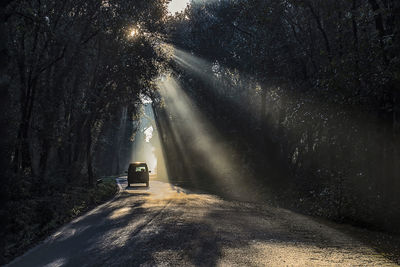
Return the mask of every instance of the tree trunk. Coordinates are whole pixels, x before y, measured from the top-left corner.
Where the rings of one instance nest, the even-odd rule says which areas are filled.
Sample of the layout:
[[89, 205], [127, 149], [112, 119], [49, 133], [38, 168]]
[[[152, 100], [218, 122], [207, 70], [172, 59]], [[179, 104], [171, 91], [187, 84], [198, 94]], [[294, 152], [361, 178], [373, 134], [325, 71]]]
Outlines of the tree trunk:
[[352, 22], [353, 40], [353, 47], [355, 54], [355, 65], [357, 70], [357, 74], [358, 76], [359, 62], [359, 49], [358, 30], [356, 18], [357, 2], [357, 0], [353, 0], [352, 5], [352, 9], [351, 7], [352, 13]]
[[50, 146], [50, 141], [49, 139], [45, 137], [42, 143], [42, 148], [40, 156], [39, 167], [39, 179], [42, 180], [43, 180], [46, 174], [48, 158], [49, 153], [51, 145]]
[[385, 32], [384, 25], [381, 8], [376, 0], [368, 0], [374, 14], [375, 26], [378, 33], [380, 46], [382, 55], [382, 59], [385, 65], [387, 65], [388, 61], [385, 49], [384, 40]]
[[20, 124], [20, 125], [17, 137], [17, 144], [15, 149], [14, 158], [14, 169], [17, 173], [21, 174], [23, 173], [28, 175], [32, 174], [32, 168], [30, 150], [30, 145], [28, 140], [29, 128], [29, 123], [24, 119]]
[[119, 153], [120, 155], [119, 147], [116, 153], [116, 174], [120, 174], [120, 157]]
[[321, 20], [321, 18], [315, 11], [311, 4], [312, 3], [306, 2], [308, 7], [311, 12], [312, 16], [316, 22], [318, 29], [320, 32], [323, 38], [328, 55], [328, 58], [331, 63], [332, 61], [332, 57], [331, 46], [329, 41], [328, 36], [323, 26], [323, 24]]
[[266, 123], [265, 118], [266, 120], [266, 110], [267, 92], [267, 87], [264, 85], [262, 85], [261, 92], [261, 99], [260, 116], [260, 127], [262, 131], [264, 131], [264, 127]]
[[1, 35], [0, 44], [0, 62], [2, 62], [0, 65], [0, 114], [2, 115], [0, 119], [0, 136], [2, 137], [0, 141], [0, 167], [4, 174], [5, 168], [9, 168], [10, 158], [10, 151], [9, 138], [11, 137], [9, 132], [9, 123], [7, 113], [9, 109], [10, 97], [8, 90], [10, 81], [10, 79], [7, 73], [8, 69], [9, 59], [9, 52], [7, 46], [7, 36], [5, 24], [6, 19], [6, 15], [4, 14], [5, 8], [9, 1], [3, 1], [0, 5], [0, 37]]
[[87, 139], [86, 156], [87, 168], [88, 182], [89, 186], [94, 186], [94, 175], [92, 163], [92, 139], [91, 126], [89, 123], [87, 130]]

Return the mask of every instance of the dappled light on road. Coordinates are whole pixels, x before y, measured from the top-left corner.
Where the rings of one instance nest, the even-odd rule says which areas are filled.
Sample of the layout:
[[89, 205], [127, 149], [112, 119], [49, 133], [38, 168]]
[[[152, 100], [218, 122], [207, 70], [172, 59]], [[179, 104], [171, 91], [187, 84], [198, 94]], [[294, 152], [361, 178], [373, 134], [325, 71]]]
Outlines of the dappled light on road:
[[65, 258], [60, 258], [58, 259], [57, 259], [52, 262], [45, 265], [45, 267], [55, 267], [64, 266], [67, 262]]
[[150, 184], [149, 188], [141, 186], [133, 187], [129, 187], [125, 188], [124, 195], [140, 196], [146, 199], [146, 203], [150, 205], [156, 205], [160, 201], [162, 202], [172, 200], [184, 200], [190, 201], [195, 200], [200, 198], [206, 200], [210, 202], [217, 201], [218, 198], [205, 194], [197, 194], [190, 191], [171, 184], [166, 185], [165, 183], [159, 182], [157, 178], [154, 178], [155, 180], [150, 179]]
[[[152, 180], [149, 188], [140, 187], [126, 188], [126, 178], [117, 179], [121, 190], [116, 199], [99, 207], [64, 227], [59, 232], [40, 246], [9, 266], [42, 266], [48, 264], [56, 266], [78, 266], [83, 264], [108, 266], [113, 265], [163, 265], [168, 264], [177, 266], [190, 265], [225, 266], [239, 265], [244, 266], [278, 266], [331, 265], [352, 266], [356, 265], [393, 266], [393, 262], [356, 240], [322, 222], [318, 222], [308, 217], [285, 210], [248, 203], [226, 201], [211, 195], [191, 192], [169, 184]], [[77, 231], [71, 229], [82, 229]]]
[[109, 217], [111, 219], [117, 219], [122, 217], [130, 213], [131, 212], [131, 208], [129, 207], [123, 207], [119, 209], [114, 211]]
[[[219, 117], [212, 122], [217, 127], [228, 120], [229, 130], [224, 133], [224, 138], [237, 137], [232, 143], [243, 148], [236, 150], [244, 155], [257, 180], [264, 183], [267, 192], [266, 196], [273, 196], [273, 200], [279, 199], [287, 207], [306, 210], [316, 215], [343, 220], [354, 218], [354, 222], [363, 225], [375, 225], [380, 221], [379, 228], [397, 230], [396, 226], [399, 219], [398, 206], [398, 168], [393, 159], [399, 154], [393, 152], [398, 145], [400, 138], [395, 141], [393, 133], [393, 123], [378, 117], [373, 120], [373, 115], [366, 112], [350, 98], [341, 100], [340, 92], [330, 95], [322, 89], [311, 95], [308, 87], [300, 89], [290, 84], [257, 78], [252, 74], [230, 66], [224, 66], [223, 61], [194, 52], [174, 47], [172, 57], [179, 70], [176, 75], [181, 83], [185, 85], [184, 89], [203, 113], [214, 114]], [[384, 159], [382, 149], [392, 155]], [[375, 208], [376, 212], [365, 212]], [[374, 164], [381, 167], [375, 169]], [[340, 104], [342, 100], [346, 105]]]
[[19, 266], [247, 266], [400, 266], [400, 4], [400, 0], [354, 0], [350, 1], [284, 0], [97, 0], [91, 1], [63, 0], [25, 1], [7, 0], [0, 2], [0, 167], [2, 174], [0, 192], [0, 265]]

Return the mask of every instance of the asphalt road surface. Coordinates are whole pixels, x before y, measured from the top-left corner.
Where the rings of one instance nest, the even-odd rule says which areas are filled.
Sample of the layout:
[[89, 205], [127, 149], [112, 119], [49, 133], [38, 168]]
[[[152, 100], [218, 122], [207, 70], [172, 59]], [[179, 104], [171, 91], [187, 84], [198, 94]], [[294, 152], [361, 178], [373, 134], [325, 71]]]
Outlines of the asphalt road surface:
[[126, 179], [117, 179], [121, 190], [119, 194], [111, 201], [104, 204], [66, 225], [42, 243], [11, 263], [10, 266], [165, 266], [397, 266], [392, 260], [342, 231], [314, 219], [285, 210], [261, 205], [224, 200], [208, 194], [195, 194], [170, 184], [151, 180], [150, 188], [142, 187], [134, 187], [126, 188]]

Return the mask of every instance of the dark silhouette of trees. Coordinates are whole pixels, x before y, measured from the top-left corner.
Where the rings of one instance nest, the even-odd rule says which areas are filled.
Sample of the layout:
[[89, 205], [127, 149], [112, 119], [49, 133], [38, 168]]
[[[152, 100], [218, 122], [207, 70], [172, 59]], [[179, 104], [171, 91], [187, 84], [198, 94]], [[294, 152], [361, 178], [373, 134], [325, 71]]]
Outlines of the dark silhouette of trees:
[[[157, 62], [161, 62], [161, 56], [154, 48], [152, 39], [144, 33], [129, 37], [130, 29], [134, 27], [145, 30], [148, 34], [160, 28], [166, 12], [164, 1], [154, 1], [150, 3], [139, 1], [134, 3], [121, 1], [64, 1], [60, 3], [56, 1], [9, 1], [2, 10], [4, 19], [2, 24], [6, 39], [3, 51], [4, 57], [8, 56], [8, 64], [3, 72], [7, 74], [9, 84], [3, 86], [5, 107], [14, 112], [10, 115], [13, 119], [4, 129], [8, 129], [8, 144], [14, 144], [12, 148], [5, 150], [5, 158], [11, 163], [12, 169], [18, 176], [35, 177], [40, 182], [51, 172], [65, 170], [67, 177], [76, 175], [86, 169], [89, 184], [93, 185], [94, 178], [93, 153], [99, 143], [105, 122], [114, 116], [118, 116], [123, 107], [133, 107], [140, 102], [140, 94], [149, 89], [148, 84], [158, 72]], [[129, 112], [134, 112], [136, 108], [130, 108]]]
[[[142, 1], [97, 0], [81, 1], [74, 0], [56, 1], [49, 0], [23, 1], [1, 1], [0, 12], [0, 66], [0, 152], [1, 184], [1, 212], [3, 232], [20, 233], [26, 230], [18, 223], [24, 215], [22, 210], [34, 211], [34, 206], [28, 206], [31, 200], [35, 203], [41, 203], [39, 198], [51, 195], [54, 200], [72, 187], [88, 185], [94, 187], [99, 176], [118, 172], [113, 156], [118, 153], [129, 161], [130, 151], [124, 147], [129, 145], [129, 131], [133, 130], [133, 117], [141, 103], [141, 96], [150, 94], [153, 89], [151, 82], [159, 73], [164, 57], [154, 44], [156, 32], [161, 29], [166, 15], [166, 0]], [[126, 131], [123, 138], [126, 142], [117, 148], [116, 143], [121, 128], [120, 118], [122, 110], [126, 110]], [[32, 214], [32, 221], [44, 211]], [[137, 35], [129, 35], [135, 27]], [[10, 241], [2, 235], [2, 243]], [[127, 162], [121, 160], [121, 166]], [[21, 207], [16, 211], [15, 206]]]
[[[399, 207], [400, 171], [398, 163], [400, 159], [399, 117], [400, 113], [399, 62], [398, 58], [400, 21], [398, 14], [400, 4], [396, 1], [370, 1], [365, 0], [343, 1], [275, 1], [261, 0], [253, 1], [241, 0], [237, 1], [194, 1], [187, 10], [169, 22], [170, 40], [174, 45], [208, 61], [208, 65], [204, 63], [202, 77], [178, 65], [174, 66], [186, 90], [214, 123], [227, 137], [232, 131], [236, 135], [234, 143], [241, 148], [240, 153], [258, 174], [259, 181], [263, 181], [277, 193], [277, 198], [288, 206], [318, 215], [396, 230], [400, 219]], [[214, 82], [205, 82], [203, 77], [211, 77]]]
[[[167, 0], [87, 0], [41, 1], [7, 0], [0, 2], [0, 167], [2, 171], [0, 192], [3, 229], [18, 232], [16, 218], [29, 209], [15, 209], [22, 202], [58, 193], [58, 197], [71, 185], [95, 187], [97, 176], [122, 171], [130, 152], [129, 138], [135, 130], [143, 95], [152, 97], [156, 122], [171, 178], [188, 179], [195, 185], [216, 185], [216, 180], [187, 135], [181, 148], [172, 132], [189, 121], [174, 121], [155, 90], [155, 78], [169, 67], [190, 98], [223, 138], [215, 138], [230, 149], [230, 155], [249, 177], [249, 182], [270, 200], [315, 215], [396, 231], [400, 220], [400, 103], [400, 39], [400, 2], [396, 0], [249, 0], [193, 1], [185, 11], [173, 17], [166, 15]], [[170, 59], [162, 46], [169, 42], [193, 58], [192, 70]]]

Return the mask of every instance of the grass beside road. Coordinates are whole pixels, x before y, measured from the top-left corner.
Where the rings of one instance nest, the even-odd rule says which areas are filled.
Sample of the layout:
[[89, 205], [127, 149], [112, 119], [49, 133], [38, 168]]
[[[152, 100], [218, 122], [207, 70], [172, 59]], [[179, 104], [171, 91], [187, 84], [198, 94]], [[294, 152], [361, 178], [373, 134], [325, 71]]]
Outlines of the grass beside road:
[[113, 197], [117, 191], [117, 185], [115, 181], [115, 177], [103, 177], [101, 183], [92, 188], [83, 185], [79, 186], [70, 186], [61, 191], [50, 191], [38, 198], [11, 201], [5, 204], [5, 209], [1, 211], [1, 217], [5, 220], [4, 227], [0, 245], [1, 252], [0, 265], [4, 264], [10, 261], [14, 258], [22, 254], [55, 231], [59, 227], [98, 205], [105, 202]]

